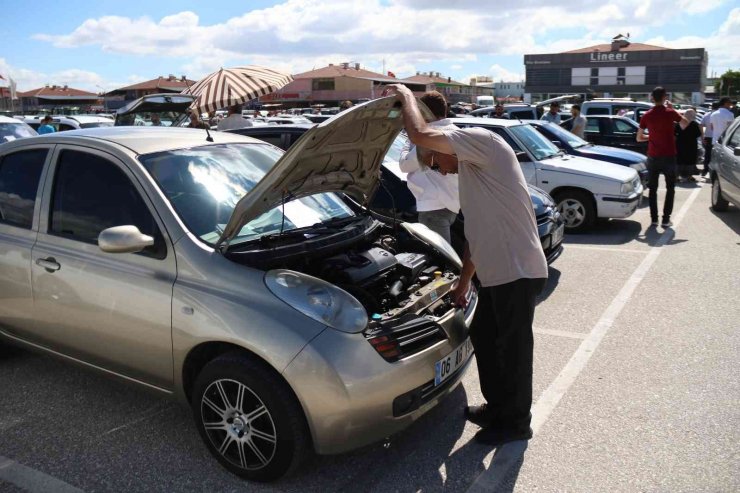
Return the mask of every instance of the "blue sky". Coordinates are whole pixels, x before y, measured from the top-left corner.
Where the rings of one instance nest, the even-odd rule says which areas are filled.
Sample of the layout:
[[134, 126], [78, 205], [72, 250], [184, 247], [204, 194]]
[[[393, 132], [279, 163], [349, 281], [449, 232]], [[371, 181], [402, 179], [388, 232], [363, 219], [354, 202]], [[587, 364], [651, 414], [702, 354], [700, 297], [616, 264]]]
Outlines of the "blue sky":
[[740, 68], [740, 6], [736, 0], [625, 0], [609, 5], [591, 1], [477, 0], [321, 0], [195, 1], [159, 2], [132, 0], [124, 2], [68, 0], [64, 2], [41, 0], [30, 2], [3, 2], [3, 22], [0, 31], [0, 75], [14, 77], [21, 91], [47, 84], [63, 84], [94, 91], [113, 88], [162, 75], [185, 74], [195, 79], [222, 66], [261, 64], [296, 73], [331, 63], [358, 62], [370, 70], [381, 71], [383, 66], [402, 78], [420, 71], [434, 71], [465, 82], [473, 75], [491, 75], [497, 80], [519, 80], [523, 75], [523, 54], [557, 52], [608, 42], [613, 35], [630, 33], [633, 42], [656, 44], [673, 48], [702, 47], [708, 49], [710, 73]]

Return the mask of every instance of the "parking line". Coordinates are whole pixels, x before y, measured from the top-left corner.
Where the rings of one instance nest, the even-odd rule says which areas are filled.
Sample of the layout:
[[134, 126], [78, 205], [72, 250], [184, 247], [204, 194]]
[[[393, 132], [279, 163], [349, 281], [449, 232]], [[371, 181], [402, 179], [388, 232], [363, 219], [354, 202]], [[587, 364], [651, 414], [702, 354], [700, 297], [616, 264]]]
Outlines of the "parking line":
[[567, 331], [556, 330], [550, 329], [534, 328], [533, 331], [536, 334], [550, 335], [570, 338], [581, 339], [585, 339], [588, 335], [587, 333], [583, 333]]
[[0, 480], [13, 484], [31, 493], [84, 493], [82, 490], [51, 476], [18, 463], [0, 455]]
[[[539, 397], [532, 409], [533, 417], [531, 427], [536, 435], [546, 422], [565, 394], [570, 388], [595, 352], [602, 340], [651, 268], [667, 243], [675, 236], [674, 229], [668, 229], [662, 235], [624, 285], [556, 378]], [[479, 475], [469, 488], [466, 493], [489, 493], [503, 486], [513, 464], [518, 463], [517, 457], [507, 455], [506, 460], [497, 461], [492, 460], [489, 468]], [[702, 188], [696, 188], [674, 217], [674, 228], [680, 224]], [[525, 449], [521, 449], [522, 455]]]
[[564, 243], [565, 247], [568, 249], [581, 249], [586, 250], [609, 251], [613, 251], [623, 253], [632, 253], [647, 254], [649, 251], [649, 249], [635, 249], [614, 247], [594, 245], [588, 245], [573, 243]]

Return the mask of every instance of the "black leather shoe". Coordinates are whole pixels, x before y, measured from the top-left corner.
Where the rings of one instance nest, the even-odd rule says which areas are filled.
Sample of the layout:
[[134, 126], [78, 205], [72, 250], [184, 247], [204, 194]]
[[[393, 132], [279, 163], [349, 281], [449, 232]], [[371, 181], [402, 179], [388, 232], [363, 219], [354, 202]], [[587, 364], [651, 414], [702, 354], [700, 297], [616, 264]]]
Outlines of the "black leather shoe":
[[533, 437], [533, 431], [530, 426], [526, 429], [520, 429], [500, 428], [491, 426], [491, 427], [484, 428], [477, 432], [474, 438], [476, 442], [487, 445], [496, 446], [515, 441], [528, 440]]
[[464, 415], [466, 419], [472, 423], [482, 427], [490, 426], [493, 423], [494, 419], [491, 412], [487, 408], [486, 404], [475, 406], [467, 406], [464, 410]]

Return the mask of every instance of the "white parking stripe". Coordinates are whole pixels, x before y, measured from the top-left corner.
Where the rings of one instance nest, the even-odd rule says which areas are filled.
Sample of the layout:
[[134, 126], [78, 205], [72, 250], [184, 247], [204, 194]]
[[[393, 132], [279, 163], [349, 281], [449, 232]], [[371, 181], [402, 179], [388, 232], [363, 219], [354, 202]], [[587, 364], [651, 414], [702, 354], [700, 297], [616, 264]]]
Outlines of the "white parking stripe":
[[[665, 246], [675, 235], [674, 229], [668, 229], [662, 235], [624, 285], [560, 373], [537, 400], [532, 410], [533, 419], [531, 427], [536, 435], [548, 419], [562, 398], [569, 389], [595, 352], [600, 343], [634, 293], [655, 262]], [[517, 457], [511, 457], [507, 455], [504, 460], [496, 461], [496, 454], [487, 470], [482, 473], [468, 489], [468, 493], [489, 493], [502, 486], [512, 466], [518, 463]], [[674, 218], [674, 228], [679, 225], [701, 190], [697, 187]], [[527, 448], [523, 447], [521, 453]]]
[[79, 489], [51, 476], [23, 465], [4, 457], [0, 456], [0, 480], [13, 484], [31, 493], [84, 493], [83, 490]]
[[587, 245], [572, 243], [565, 243], [564, 246], [568, 249], [598, 250], [605, 251], [614, 251], [622, 253], [633, 253], [646, 254], [650, 251], [647, 249], [632, 249], [628, 248], [612, 247], [596, 245]]
[[535, 328], [532, 331], [536, 334], [550, 335], [564, 337], [579, 339], [584, 339], [589, 335], [586, 333], [582, 333], [567, 331], [549, 329]]

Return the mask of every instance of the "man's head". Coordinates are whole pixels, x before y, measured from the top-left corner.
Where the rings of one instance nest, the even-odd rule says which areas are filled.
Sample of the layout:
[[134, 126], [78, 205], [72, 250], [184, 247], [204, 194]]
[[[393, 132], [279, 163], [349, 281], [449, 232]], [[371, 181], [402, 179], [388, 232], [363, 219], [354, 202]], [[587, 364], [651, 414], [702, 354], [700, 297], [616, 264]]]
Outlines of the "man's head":
[[199, 120], [198, 114], [196, 111], [190, 110], [189, 109], [188, 113], [190, 120], [193, 123], [197, 123]]
[[429, 91], [420, 98], [423, 103], [427, 106], [434, 116], [436, 120], [444, 119], [447, 115], [447, 104], [443, 95], [436, 91]]
[[502, 115], [504, 112], [504, 107], [501, 103], [497, 103], [495, 106], [495, 114], [498, 116]]
[[728, 97], [727, 96], [720, 98], [720, 99], [718, 103], [720, 108], [723, 108], [730, 109], [732, 105], [732, 100]]
[[666, 92], [664, 88], [660, 86], [657, 86], [652, 92], [652, 99], [656, 106], [657, 105], [661, 105], [663, 104], [666, 97]]
[[53, 118], [49, 115], [47, 115], [43, 117], [41, 121], [42, 124], [50, 124], [53, 122]]
[[554, 115], [558, 113], [560, 109], [560, 105], [557, 101], [550, 104], [549, 112]]
[[458, 161], [457, 156], [453, 155], [439, 153], [433, 151], [430, 164], [431, 169], [438, 172], [443, 175], [452, 174], [458, 174]]
[[340, 105], [340, 110], [345, 110], [350, 108], [355, 105], [354, 104], [351, 100], [344, 100]]
[[579, 104], [573, 104], [571, 107], [571, 114], [574, 118], [580, 115], [581, 111], [581, 108]]
[[241, 115], [242, 111], [242, 105], [240, 104], [237, 104], [230, 106], [228, 110], [229, 115], [233, 115], [236, 114]]
[[152, 123], [152, 125], [160, 125], [161, 123], [161, 121], [159, 115], [155, 113], [153, 113], [150, 118]]

